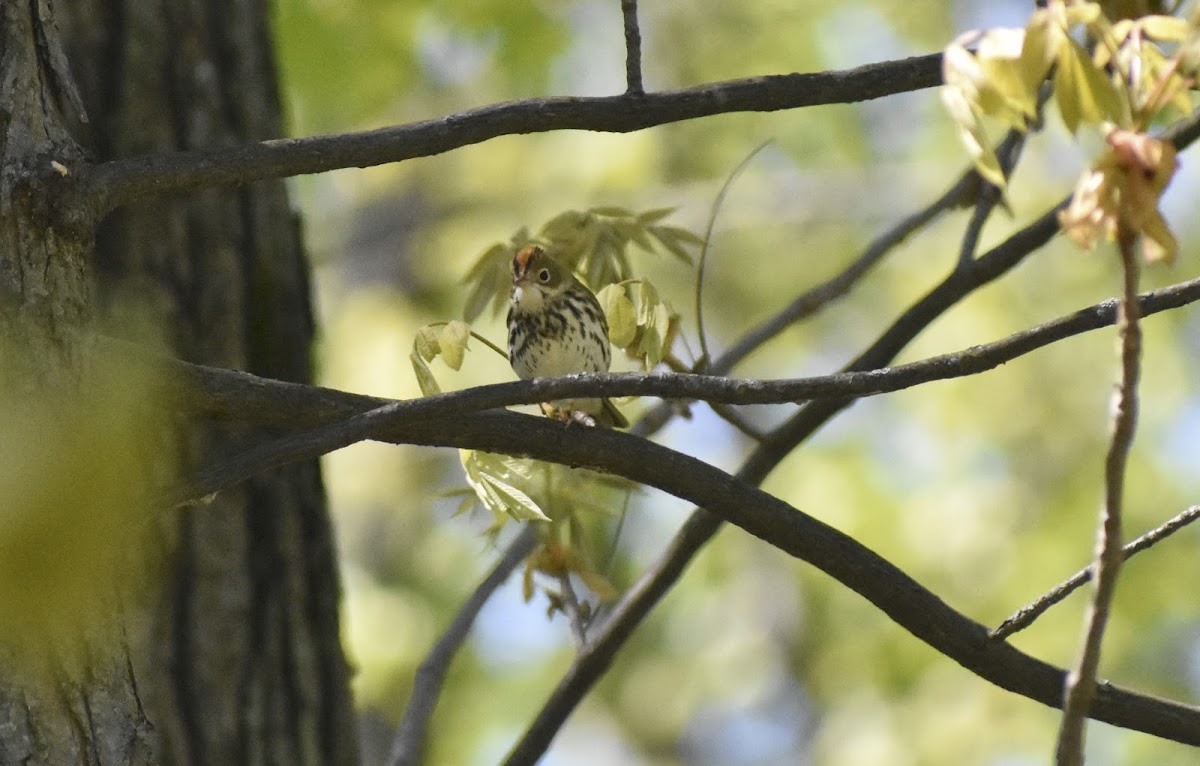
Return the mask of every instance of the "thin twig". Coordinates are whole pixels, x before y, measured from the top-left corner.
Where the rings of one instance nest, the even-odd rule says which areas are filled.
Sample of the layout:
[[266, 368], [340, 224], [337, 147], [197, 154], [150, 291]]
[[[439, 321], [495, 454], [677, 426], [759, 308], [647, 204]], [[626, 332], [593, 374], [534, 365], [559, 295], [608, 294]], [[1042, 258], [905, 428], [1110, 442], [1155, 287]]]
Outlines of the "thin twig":
[[712, 246], [712, 238], [718, 213], [723, 206], [724, 200], [735, 179], [747, 168], [752, 159], [773, 141], [768, 139], [757, 146], [728, 174], [711, 206], [701, 249], [698, 258], [694, 294], [698, 341], [700, 345], [701, 355], [693, 372], [701, 373], [706, 371], [711, 359], [704, 322], [703, 299], [704, 278], [706, 270], [707, 258]]
[[1115, 398], [1111, 441], [1105, 464], [1105, 499], [1097, 534], [1097, 546], [1093, 568], [1096, 573], [1093, 597], [1086, 621], [1084, 641], [1076, 667], [1068, 674], [1064, 694], [1063, 714], [1056, 747], [1057, 766], [1082, 766], [1085, 719], [1096, 693], [1096, 682], [1104, 632], [1110, 613], [1122, 560], [1122, 516], [1126, 466], [1136, 429], [1138, 406], [1138, 388], [1142, 342], [1137, 294], [1139, 269], [1136, 251], [1137, 232], [1121, 215], [1117, 236], [1123, 276], [1123, 289], [1119, 311], [1120, 371]]
[[[748, 332], [736, 343], [711, 365], [709, 371], [714, 374], [726, 374], [758, 348], [794, 324], [816, 313], [830, 303], [843, 296], [885, 256], [904, 242], [912, 235], [945, 213], [969, 205], [977, 199], [983, 182], [977, 171], [972, 168], [963, 172], [959, 179], [936, 200], [900, 221], [877, 237], [856, 260], [832, 279], [807, 291], [778, 313]], [[1013, 149], [1023, 141], [1023, 133], [1011, 131], [996, 148], [997, 157], [1017, 159]]]
[[731, 405], [709, 401], [709, 407], [720, 417], [745, 435], [757, 442], [761, 442], [766, 438], [766, 434], [748, 421], [736, 410]]
[[641, 59], [641, 38], [637, 14], [637, 0], [621, 0], [621, 4], [626, 52], [626, 64], [627, 94], [639, 95], [644, 94]]
[[560, 589], [560, 598], [562, 610], [567, 616], [577, 646], [581, 651], [587, 644], [587, 622], [584, 617], [581, 603], [570, 580], [570, 572], [563, 572], [557, 578]]
[[429, 725], [450, 665], [454, 657], [465, 641], [476, 618], [490, 597], [510, 576], [533, 549], [537, 541], [536, 528], [527, 524], [509, 546], [495, 566], [460, 607], [455, 617], [416, 671], [412, 693], [392, 744], [388, 762], [389, 766], [417, 766], [422, 763]]
[[[976, 202], [961, 239], [958, 267], [967, 270], [974, 262], [982, 229], [997, 205], [1003, 200], [1001, 189], [992, 183], [980, 178], [980, 186]], [[1025, 133], [1014, 129], [1010, 131], [1006, 138], [997, 148], [997, 156], [1003, 173], [1008, 177], [1014, 168], [1024, 144]]]
[[[1094, 570], [1092, 566], [1088, 566], [1053, 588], [1035, 601], [1015, 612], [989, 633], [990, 638], [1002, 640], [1028, 627], [1051, 607], [1060, 602], [1084, 584], [1090, 581]], [[1200, 517], [1200, 506], [1192, 506], [1161, 525], [1137, 538], [1123, 547], [1123, 555], [1126, 560], [1172, 535]]]

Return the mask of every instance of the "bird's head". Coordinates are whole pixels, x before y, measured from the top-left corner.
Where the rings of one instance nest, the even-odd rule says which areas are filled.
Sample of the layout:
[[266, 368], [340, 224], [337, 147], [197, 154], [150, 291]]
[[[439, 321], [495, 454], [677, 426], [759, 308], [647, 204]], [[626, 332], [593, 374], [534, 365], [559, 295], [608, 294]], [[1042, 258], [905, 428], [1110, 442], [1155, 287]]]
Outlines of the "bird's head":
[[544, 303], [568, 288], [574, 278], [567, 269], [538, 246], [527, 246], [518, 251], [512, 259], [511, 266], [513, 280], [512, 305], [521, 312], [539, 310]]

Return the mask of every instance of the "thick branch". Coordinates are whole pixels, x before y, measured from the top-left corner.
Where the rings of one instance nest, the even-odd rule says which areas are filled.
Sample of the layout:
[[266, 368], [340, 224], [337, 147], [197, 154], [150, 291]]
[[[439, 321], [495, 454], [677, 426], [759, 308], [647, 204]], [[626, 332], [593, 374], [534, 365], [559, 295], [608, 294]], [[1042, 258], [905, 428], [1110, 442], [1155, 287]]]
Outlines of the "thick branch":
[[[619, 473], [707, 507], [748, 530], [823, 569], [876, 604], [908, 630], [989, 680], [1048, 704], [1057, 704], [1061, 691], [1062, 673], [989, 640], [980, 645], [975, 632], [985, 630], [952, 611], [933, 596], [851, 539], [803, 515], [762, 492], [730, 479], [710, 466], [635, 437], [592, 429], [564, 429], [548, 421], [500, 413], [483, 413], [475, 416], [449, 415], [390, 425], [370, 436], [395, 442], [464, 447], [522, 454]], [[260, 387], [263, 398], [242, 403], [254, 408], [282, 401], [293, 419], [304, 412], [341, 419], [347, 411], [374, 406], [365, 417], [387, 411], [388, 404], [366, 397], [257, 379], [242, 374], [185, 366], [202, 377], [234, 378], [240, 391]], [[1200, 732], [1190, 718], [1196, 711], [1105, 689], [1091, 712], [1105, 720], [1177, 739], [1187, 727]], [[610, 639], [593, 644], [576, 667], [597, 675], [612, 659], [621, 641]], [[1088, 318], [1088, 323], [1099, 327], [1112, 322], [1112, 304], [1102, 304], [1060, 322]], [[705, 535], [707, 524], [693, 518], [675, 544], [685, 550]], [[1164, 310], [1178, 301], [1179, 287], [1142, 298], [1154, 310]], [[957, 626], [947, 638], [945, 625], [927, 618], [944, 611], [954, 615]], [[661, 585], [662, 579], [653, 576], [640, 582], [630, 592], [635, 596]], [[616, 626], [628, 633], [637, 622], [625, 621]], [[668, 560], [679, 561], [680, 572], [687, 559], [668, 555]], [[825, 552], [810, 559], [811, 546]], [[759, 499], [775, 511], [755, 507]], [[1008, 659], [993, 662], [994, 652]], [[910, 610], [913, 597], [922, 604]], [[309, 437], [309, 446], [323, 442]], [[281, 415], [277, 406], [270, 420]], [[1013, 661], [1022, 669], [1014, 675]], [[926, 600], [938, 604], [933, 612]]]
[[[912, 634], [981, 677], [1005, 689], [1054, 707], [1061, 703], [1064, 672], [988, 637], [987, 629], [955, 611], [900, 570], [858, 542], [776, 498], [701, 461], [631, 435], [603, 429], [568, 428], [549, 419], [502, 412], [486, 412], [411, 423], [375, 434], [377, 438], [398, 443], [463, 448], [522, 455], [552, 462], [584, 466], [625, 476], [706, 508], [769, 543], [816, 566], [870, 601]], [[1097, 719], [1181, 742], [1200, 745], [1200, 709], [1149, 697], [1107, 685], [1101, 688], [1090, 712]], [[611, 643], [588, 650], [613, 651]]]
[[441, 118], [363, 132], [295, 139], [280, 139], [238, 146], [146, 156], [114, 161], [74, 173], [80, 184], [77, 197], [66, 201], [99, 217], [116, 207], [151, 196], [355, 167], [366, 167], [432, 155], [506, 135], [570, 129], [607, 132], [631, 132], [659, 125], [732, 112], [766, 112], [825, 104], [852, 103], [935, 86], [941, 84], [941, 53], [838, 71], [762, 76], [650, 94], [633, 93], [604, 97], [553, 97], [495, 104]]
[[[700, 548], [720, 530], [721, 519], [700, 507], [689, 518], [665, 552], [613, 612], [609, 623], [594, 641], [592, 656], [577, 658], [512, 753], [509, 764], [534, 763], [583, 695], [602, 676], [616, 651], [677, 579]], [[979, 286], [998, 278], [1058, 232], [1057, 211], [1066, 205], [1066, 201], [965, 268], [960, 263], [953, 273], [901, 316], [872, 346], [849, 365], [848, 369], [869, 369], [887, 364], [926, 325]], [[811, 401], [760, 445], [740, 471], [739, 477], [756, 485], [796, 446], [853, 401], [849, 400]], [[1170, 128], [1165, 135], [1179, 149], [1200, 137], [1200, 111]]]
[[[486, 385], [430, 397], [393, 403], [397, 421], [437, 418], [449, 414], [566, 398], [639, 395], [697, 399], [732, 404], [760, 404], [879, 395], [930, 382], [981, 373], [1065, 338], [1114, 324], [1117, 300], [1109, 300], [992, 343], [896, 367], [777, 381], [740, 380], [714, 376], [634, 373], [574, 376]], [[106, 346], [134, 361], [156, 365], [172, 384], [183, 388], [185, 405], [246, 423], [289, 430], [331, 422], [389, 404], [389, 400], [257, 377], [247, 373], [194, 365], [141, 352], [131, 345], [110, 340]], [[1144, 294], [1139, 299], [1142, 312], [1147, 316], [1200, 301], [1200, 278]]]

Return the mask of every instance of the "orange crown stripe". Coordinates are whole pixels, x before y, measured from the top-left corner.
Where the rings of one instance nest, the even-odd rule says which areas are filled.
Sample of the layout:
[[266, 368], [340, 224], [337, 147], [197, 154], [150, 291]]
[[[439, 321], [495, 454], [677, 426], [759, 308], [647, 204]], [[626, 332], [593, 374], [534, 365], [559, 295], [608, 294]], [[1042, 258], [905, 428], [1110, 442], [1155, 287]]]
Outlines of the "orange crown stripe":
[[528, 268], [529, 260], [541, 249], [536, 246], [528, 246], [518, 251], [514, 257], [514, 261], [522, 272]]

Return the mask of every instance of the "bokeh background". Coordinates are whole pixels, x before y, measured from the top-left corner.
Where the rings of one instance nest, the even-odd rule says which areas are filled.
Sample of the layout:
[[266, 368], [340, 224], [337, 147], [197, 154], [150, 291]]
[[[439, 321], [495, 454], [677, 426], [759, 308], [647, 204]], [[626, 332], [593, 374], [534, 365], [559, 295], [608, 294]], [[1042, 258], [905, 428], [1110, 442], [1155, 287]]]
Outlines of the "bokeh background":
[[[943, 192], [967, 162], [934, 90], [861, 104], [710, 118], [623, 135], [565, 132], [504, 138], [399, 165], [294, 180], [313, 259], [321, 333], [317, 360], [322, 384], [387, 397], [419, 395], [407, 355], [419, 326], [462, 316], [465, 270], [479, 253], [523, 225], [535, 227], [566, 208], [678, 206], [671, 221], [701, 232], [724, 177], [756, 146], [771, 140], [734, 185], [719, 216], [708, 270], [705, 323], [717, 353], [803, 290], [840, 271], [879, 232]], [[924, 646], [836, 582], [735, 529], [727, 529], [695, 560], [681, 584], [650, 617], [557, 739], [545, 764], [713, 765], [1040, 764], [1050, 760], [1058, 713], [988, 685]], [[1104, 331], [1062, 342], [986, 374], [861, 401], [780, 465], [765, 488], [869, 545], [974, 619], [993, 625], [1086, 563], [1092, 547], [1114, 370], [1114, 332]], [[499, 101], [545, 95], [607, 95], [624, 91], [624, 53], [618, 0], [436, 2], [429, 0], [278, 0], [276, 31], [293, 135], [346, 131], [433, 118]], [[483, 536], [490, 513], [454, 515], [463, 478], [454, 452], [364, 444], [331, 455], [324, 461], [343, 564], [345, 629], [369, 762], [380, 760], [408, 696], [416, 665], [500, 551]], [[972, 27], [1023, 24], [1032, 3], [775, 0], [740, 4], [643, 0], [641, 10], [646, 87], [664, 90], [737, 77], [838, 68], [934, 51]], [[489, 604], [452, 672], [432, 731], [432, 764], [495, 764], [531, 719], [573, 655], [564, 619], [546, 620], [544, 596], [524, 604], [516, 577]], [[1135, 560], [1124, 571], [1101, 674], [1117, 683], [1193, 703], [1200, 701], [1200, 529], [1188, 529]], [[1129, 471], [1127, 529], [1131, 538], [1200, 500], [1200, 402], [1197, 393], [1200, 310], [1187, 308], [1147, 320], [1141, 426]], [[848, 298], [780, 337], [735, 371], [742, 376], [783, 377], [832, 372], [854, 356], [953, 265], [966, 213], [946, 217], [893, 254]], [[931, 326], [900, 358], [908, 361], [989, 341], [1114, 295], [1119, 281], [1112, 252], [1083, 253], [1058, 240]], [[1052, 112], [1045, 131], [1033, 139], [1010, 190], [1011, 213], [994, 215], [981, 246], [995, 244], [1066, 195], [1100, 139], [1072, 142]], [[690, 509], [675, 499], [650, 490], [633, 496], [612, 575], [621, 588], [653, 560]], [[700, 405], [659, 434], [662, 441], [732, 471], [752, 448], [751, 442]], [[1164, 206], [1183, 246], [1178, 264], [1146, 271], [1147, 288], [1191, 278], [1198, 266], [1196, 208], [1200, 179], [1188, 152]], [[1089, 764], [1195, 764], [1196, 750], [1092, 722], [1088, 739]], [[1081, 591], [1012, 641], [1022, 649], [1061, 666], [1073, 662], [1086, 598]], [[645, 255], [636, 263], [682, 315], [690, 348], [696, 349], [689, 269], [674, 258]], [[433, 363], [444, 389], [513, 379], [505, 360], [475, 342], [461, 373]], [[747, 409], [745, 415], [764, 428], [791, 413], [780, 407]], [[502, 318], [485, 315], [474, 329], [502, 344]]]

